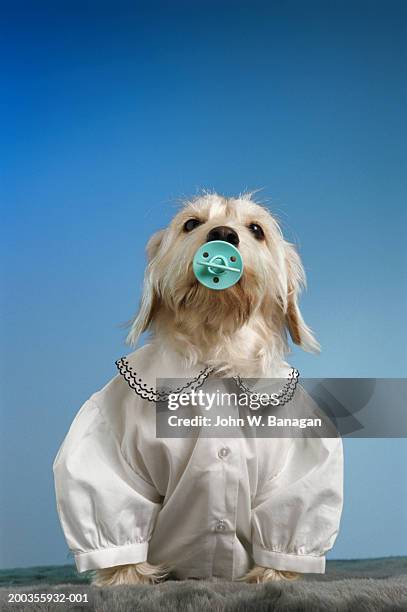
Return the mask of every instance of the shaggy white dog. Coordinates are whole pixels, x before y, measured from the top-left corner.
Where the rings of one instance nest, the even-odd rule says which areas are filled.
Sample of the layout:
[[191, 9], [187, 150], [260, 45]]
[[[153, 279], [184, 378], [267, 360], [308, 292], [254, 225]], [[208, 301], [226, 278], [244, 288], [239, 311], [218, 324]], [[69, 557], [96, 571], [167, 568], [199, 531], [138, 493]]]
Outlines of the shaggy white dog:
[[[132, 323], [128, 341], [135, 346], [141, 333], [147, 330], [151, 331], [151, 342], [143, 359], [134, 357], [138, 369], [145, 366], [150, 351], [171, 361], [179, 360], [186, 372], [203, 365], [218, 375], [249, 377], [279, 376], [288, 369], [285, 358], [288, 349], [287, 329], [294, 343], [309, 351], [318, 351], [319, 346], [299, 311], [298, 298], [305, 281], [304, 271], [294, 246], [284, 239], [278, 223], [265, 208], [254, 202], [250, 194], [230, 199], [209, 192], [187, 202], [167, 228], [153, 235], [147, 246], [148, 260], [140, 309]], [[341, 505], [341, 476], [331, 478], [331, 471], [341, 472], [341, 449], [315, 440], [303, 440], [301, 449], [283, 448], [281, 439], [264, 491], [259, 495], [261, 511], [254, 508], [254, 493], [242, 513], [248, 516], [239, 528], [239, 509], [233, 536], [235, 555], [230, 573], [206, 569], [200, 573], [198, 560], [193, 574], [179, 562], [180, 577], [204, 577], [208, 575], [225, 575], [253, 582], [295, 578], [298, 571], [324, 571], [323, 554], [333, 543], [338, 527]], [[80, 451], [74, 464], [71, 453], [76, 446], [72, 429], [55, 463], [59, 509], [63, 527], [80, 569], [97, 569], [94, 584], [99, 585], [154, 583], [166, 576], [169, 550], [174, 559], [187, 549], [188, 536], [170, 514], [165, 518], [173, 499], [169, 475], [164, 484], [159, 484], [161, 473], [148, 468], [148, 453], [140, 447], [137, 452], [143, 455], [138, 468], [126, 446], [122, 425], [117, 427], [121, 451], [127, 463], [161, 494], [161, 505], [149, 522], [148, 531], [130, 544], [120, 534], [127, 529], [121, 526], [119, 535], [109, 535], [113, 529], [99, 508], [105, 501], [97, 502], [100, 488], [80, 472]], [[244, 262], [244, 273], [239, 281], [228, 289], [213, 291], [197, 281], [192, 269], [193, 256], [199, 247], [211, 240], [223, 240], [238, 248]], [[251, 456], [257, 454], [256, 482], [260, 482], [260, 474], [267, 469], [272, 454], [270, 444], [242, 453]], [[78, 522], [89, 525], [91, 521], [77, 518], [87, 505], [93, 521], [101, 526], [92, 541], [84, 541]], [[173, 489], [179, 495], [180, 482], [185, 483], [184, 465], [193, 463], [186, 450], [183, 467], [168, 469], [178, 473]], [[130, 385], [137, 390], [137, 383], [126, 361], [121, 371]], [[65, 491], [77, 489], [78, 481], [86, 483], [86, 500], [83, 486], [77, 493], [81, 501], [74, 501]], [[214, 530], [220, 538], [229, 528], [229, 522], [220, 520]], [[121, 379], [120, 399], [109, 399], [110, 404], [128, 402]], [[250, 561], [250, 529], [254, 530], [254, 566]], [[271, 523], [270, 538], [261, 534], [263, 522]], [[274, 495], [274, 506], [265, 507], [265, 498]], [[111, 410], [102, 408], [105, 420], [110, 422]], [[312, 489], [318, 490], [317, 501], [309, 499]], [[106, 405], [106, 400], [98, 396], [95, 403]], [[288, 465], [295, 465], [288, 476], [284, 475]], [[274, 478], [277, 488], [273, 494], [270, 488]], [[146, 550], [146, 541], [150, 542], [149, 563]], [[175, 445], [177, 457], [185, 452]], [[101, 548], [109, 545], [107, 552], [97, 553]], [[170, 444], [166, 449], [166, 457], [172, 453]], [[177, 514], [183, 509], [177, 499]], [[322, 477], [318, 470], [322, 465], [325, 472]], [[140, 514], [144, 515], [146, 506], [140, 507]], [[139, 413], [138, 428], [144, 417]], [[123, 417], [121, 422], [128, 423], [130, 418]], [[251, 512], [254, 526], [249, 526]], [[171, 539], [171, 529], [178, 546]], [[276, 537], [280, 529], [285, 535]], [[84, 426], [76, 423], [77, 431]], [[242, 550], [236, 546], [236, 537]], [[88, 449], [86, 457], [93, 455]]]

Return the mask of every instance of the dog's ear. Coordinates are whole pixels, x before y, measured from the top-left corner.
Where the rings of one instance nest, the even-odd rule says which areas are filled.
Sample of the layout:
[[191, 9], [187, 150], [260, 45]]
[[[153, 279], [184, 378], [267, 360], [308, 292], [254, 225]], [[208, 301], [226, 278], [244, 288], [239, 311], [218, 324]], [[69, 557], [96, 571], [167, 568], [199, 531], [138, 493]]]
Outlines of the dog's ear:
[[138, 312], [132, 321], [130, 330], [126, 340], [129, 345], [136, 345], [140, 335], [148, 329], [154, 317], [154, 313], [156, 312], [159, 300], [156, 289], [154, 285], [154, 274], [155, 262], [164, 234], [165, 230], [160, 230], [151, 237], [146, 248], [148, 259], [148, 263], [144, 277], [143, 292]]
[[306, 285], [305, 273], [299, 256], [295, 248], [292, 244], [285, 242], [285, 258], [287, 285], [286, 289], [285, 312], [285, 321], [291, 337], [294, 343], [301, 346], [305, 350], [311, 352], [320, 352], [320, 347], [311, 330], [304, 321], [298, 305], [299, 296], [303, 287]]
[[165, 230], [160, 230], [152, 235], [147, 244], [146, 249], [148, 259], [149, 264], [157, 254], [159, 249], [161, 245]]

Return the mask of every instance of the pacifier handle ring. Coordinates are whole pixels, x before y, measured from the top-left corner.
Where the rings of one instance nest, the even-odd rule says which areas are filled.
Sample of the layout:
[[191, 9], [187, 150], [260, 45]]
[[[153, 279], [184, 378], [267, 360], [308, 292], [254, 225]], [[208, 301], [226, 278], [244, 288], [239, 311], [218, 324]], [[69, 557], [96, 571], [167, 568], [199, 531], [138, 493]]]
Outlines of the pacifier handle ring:
[[242, 271], [238, 268], [234, 268], [229, 266], [208, 262], [204, 262], [200, 261], [196, 264], [204, 266], [208, 268], [217, 268], [222, 270], [226, 270], [239, 273]]

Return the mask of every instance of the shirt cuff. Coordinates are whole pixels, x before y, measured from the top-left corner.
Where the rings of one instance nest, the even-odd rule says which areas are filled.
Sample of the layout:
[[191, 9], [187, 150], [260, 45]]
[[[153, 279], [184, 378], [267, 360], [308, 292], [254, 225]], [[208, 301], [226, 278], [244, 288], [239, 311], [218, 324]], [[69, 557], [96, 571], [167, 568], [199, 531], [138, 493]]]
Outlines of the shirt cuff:
[[325, 573], [325, 555], [318, 556], [299, 554], [301, 555], [283, 553], [270, 551], [255, 545], [253, 547], [253, 557], [256, 564], [265, 567], [267, 567], [282, 571], [290, 571], [302, 573]]
[[147, 560], [148, 542], [134, 544], [103, 549], [99, 549], [87, 552], [75, 553], [75, 560], [76, 566], [79, 573], [89, 570], [101, 569], [115, 566], [140, 563]]

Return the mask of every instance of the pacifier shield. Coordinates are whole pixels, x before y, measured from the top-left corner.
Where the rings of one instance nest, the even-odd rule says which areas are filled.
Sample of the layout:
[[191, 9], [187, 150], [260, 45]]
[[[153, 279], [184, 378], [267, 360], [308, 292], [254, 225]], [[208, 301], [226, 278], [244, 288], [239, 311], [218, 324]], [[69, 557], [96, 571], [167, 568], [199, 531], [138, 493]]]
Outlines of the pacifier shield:
[[243, 271], [243, 261], [239, 250], [231, 244], [224, 241], [216, 240], [205, 243], [196, 252], [193, 259], [193, 269], [195, 276], [200, 283], [211, 289], [219, 290], [226, 289], [234, 285], [241, 278]]

